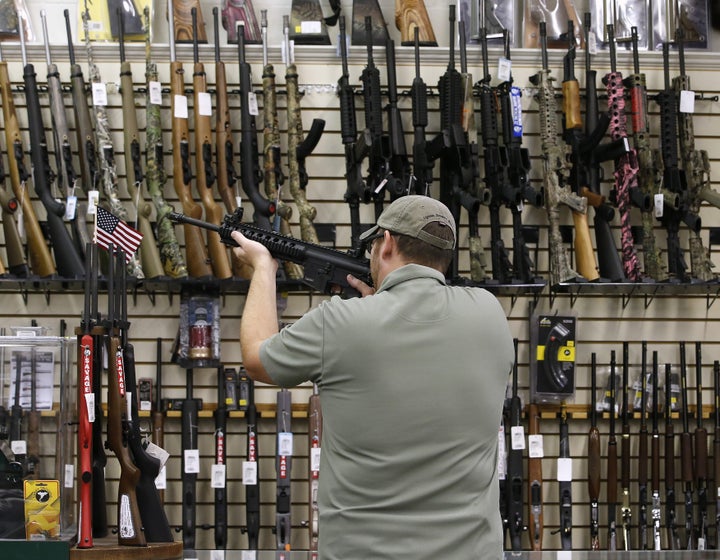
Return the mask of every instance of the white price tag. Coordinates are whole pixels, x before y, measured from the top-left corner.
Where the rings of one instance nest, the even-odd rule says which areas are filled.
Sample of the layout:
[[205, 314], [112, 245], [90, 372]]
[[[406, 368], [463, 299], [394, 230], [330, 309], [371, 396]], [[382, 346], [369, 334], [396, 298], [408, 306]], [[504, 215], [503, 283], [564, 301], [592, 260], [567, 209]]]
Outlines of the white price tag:
[[256, 116], [259, 114], [258, 108], [257, 97], [255, 93], [251, 91], [252, 92], [248, 92], [247, 97], [248, 110], [251, 115]]
[[160, 470], [155, 480], [155, 487], [159, 490], [163, 490], [167, 489], [167, 480], [166, 475], [167, 473], [165, 465]]
[[174, 95], [174, 108], [173, 113], [175, 118], [181, 118], [188, 119], [188, 103], [186, 95]]
[[74, 464], [65, 464], [64, 479], [64, 488], [73, 488], [75, 479], [74, 470]]
[[198, 95], [198, 107], [199, 115], [204, 116], [212, 116], [212, 104], [211, 97], [210, 93], [206, 92], [200, 92]]
[[65, 215], [65, 220], [74, 220], [75, 216], [77, 204], [77, 196], [71, 195], [66, 198]]
[[244, 550], [242, 551], [241, 552], [241, 560], [256, 560], [257, 558], [257, 551], [253, 550]]
[[597, 40], [596, 35], [594, 31], [589, 31], [587, 39], [587, 46], [589, 53], [593, 55], [597, 54]]
[[18, 233], [22, 240], [25, 241], [26, 234], [24, 224], [24, 216], [22, 208], [22, 205], [19, 205], [16, 212], [17, 220], [17, 225]]
[[95, 215], [97, 211], [97, 207], [99, 203], [99, 191], [95, 190], [88, 191], [88, 199], [87, 216]]
[[302, 21], [300, 27], [300, 34], [320, 34], [322, 31], [322, 26], [320, 21]]
[[572, 458], [557, 458], [557, 480], [560, 482], [568, 481], [572, 481]]
[[310, 448], [310, 470], [315, 471], [319, 471], [320, 469], [321, 447]]
[[293, 434], [289, 432], [278, 432], [278, 455], [291, 456], [293, 455]]
[[664, 204], [664, 198], [662, 194], [655, 194], [653, 202], [654, 202], [654, 215], [656, 218], [660, 218], [663, 216]]
[[95, 394], [92, 392], [84, 394], [89, 422], [92, 423], [95, 421]]
[[498, 64], [497, 75], [498, 79], [502, 81], [509, 81], [511, 78], [512, 64], [511, 60], [501, 56], [498, 60]]
[[107, 91], [106, 84], [102, 83], [92, 82], [92, 94], [93, 104], [96, 106], [108, 106]]
[[528, 436], [528, 444], [529, 450], [528, 454], [530, 458], [544, 458], [543, 435], [541, 434], [534, 434]]
[[152, 402], [147, 400], [141, 400], [140, 403], [140, 408], [139, 406], [140, 411], [151, 411], [152, 409]]
[[225, 550], [219, 549], [221, 550], [214, 549], [212, 550], [211, 551], [211, 560], [225, 560]]
[[158, 81], [149, 81], [149, 94], [150, 104], [161, 105], [162, 101], [162, 94], [161, 83]]
[[187, 449], [183, 451], [184, 459], [184, 473], [189, 474], [196, 474], [200, 472], [199, 457], [199, 450], [195, 449]]
[[11, 448], [12, 452], [16, 455], [26, 455], [27, 451], [26, 440], [15, 440], [11, 442]]
[[679, 107], [679, 111], [683, 113], [694, 113], [695, 97], [695, 92], [691, 90], [682, 90], [680, 93]]
[[511, 449], [516, 450], [525, 450], [525, 443], [524, 426], [512, 426], [511, 429]]
[[159, 446], [151, 442], [149, 442], [146, 448], [146, 452], [151, 456], [157, 459], [160, 463], [161, 467], [165, 468], [164, 467], [170, 455], [166, 450]]
[[226, 484], [226, 464], [213, 464], [211, 470], [211, 488], [225, 488]]
[[253, 461], [243, 461], [242, 470], [242, 481], [243, 485], [253, 485], [257, 484], [257, 462]]

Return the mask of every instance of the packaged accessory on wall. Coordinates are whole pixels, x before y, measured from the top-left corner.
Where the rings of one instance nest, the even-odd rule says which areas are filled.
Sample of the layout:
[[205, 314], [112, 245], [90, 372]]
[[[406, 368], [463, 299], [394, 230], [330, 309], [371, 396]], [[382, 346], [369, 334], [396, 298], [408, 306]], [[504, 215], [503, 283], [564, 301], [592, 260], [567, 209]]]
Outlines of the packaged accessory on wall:
[[531, 401], [536, 402], [563, 402], [574, 396], [575, 389], [576, 329], [576, 317], [571, 315], [536, 315], [531, 320], [531, 356], [536, 356], [531, 362]]
[[179, 335], [177, 347], [175, 351], [175, 360], [182, 368], [201, 368], [218, 367], [220, 358], [220, 303], [219, 294], [201, 295], [187, 291], [181, 294]]

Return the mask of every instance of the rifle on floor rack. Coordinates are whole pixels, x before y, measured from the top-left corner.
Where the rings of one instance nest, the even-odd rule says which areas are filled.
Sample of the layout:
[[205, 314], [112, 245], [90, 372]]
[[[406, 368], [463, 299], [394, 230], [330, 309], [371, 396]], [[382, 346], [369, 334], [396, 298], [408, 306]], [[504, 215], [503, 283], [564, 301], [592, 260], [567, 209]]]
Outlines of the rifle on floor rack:
[[[696, 150], [693, 118], [694, 104], [694, 94], [690, 86], [690, 79], [685, 70], [684, 34], [682, 28], [678, 28], [676, 42], [679, 58], [679, 68], [680, 74], [671, 80], [678, 97], [678, 125], [680, 154], [687, 184], [687, 201], [689, 211], [694, 214], [699, 214], [701, 203], [705, 200], [716, 207], [720, 207], [720, 195], [711, 188], [709, 160], [707, 152]], [[709, 252], [704, 246], [699, 231], [691, 231], [689, 241], [691, 268], [692, 277], [704, 282], [713, 280], [717, 277], [712, 270], [715, 265], [710, 259]]]
[[642, 340], [641, 347], [641, 373], [640, 388], [641, 392], [640, 401], [640, 423], [638, 453], [638, 508], [639, 512], [638, 523], [638, 531], [639, 535], [638, 546], [639, 550], [647, 550], [648, 546], [647, 531], [647, 496], [648, 474], [648, 440], [647, 417], [647, 342]]
[[118, 544], [129, 546], [146, 546], [147, 542], [138, 501], [137, 488], [142, 474], [133, 461], [129, 444], [127, 428], [131, 420], [130, 415], [132, 395], [127, 391], [125, 366], [121, 333], [123, 328], [118, 301], [125, 294], [118, 295], [122, 283], [117, 283], [115, 267], [124, 272], [126, 260], [122, 251], [117, 251], [117, 258], [113, 253], [114, 247], [111, 243], [108, 248], [110, 255], [108, 273], [108, 314], [104, 325], [108, 359], [107, 436], [107, 445], [117, 457], [120, 467], [117, 502]]
[[[224, 213], [213, 197], [212, 188], [216, 178], [215, 174], [212, 168], [212, 135], [211, 126], [212, 104], [211, 97], [207, 90], [206, 77], [204, 65], [199, 58], [197, 8], [193, 7], [191, 12], [193, 35], [193, 58], [194, 128], [196, 171], [195, 186], [204, 208], [206, 220], [219, 225], [222, 220]], [[226, 279], [232, 276], [227, 249], [221, 241], [217, 233], [208, 231], [207, 236], [208, 253], [214, 276], [220, 279]]]
[[[84, 266], [82, 257], [64, 223], [65, 204], [55, 199], [52, 192], [52, 187], [55, 177], [48, 160], [48, 150], [41, 110], [35, 70], [32, 64], [27, 63], [24, 29], [21, 24], [20, 28], [21, 50], [23, 66], [24, 90], [25, 94], [31, 155], [33, 184], [37, 195], [46, 211], [49, 236], [58, 272], [63, 278], [84, 278]], [[19, 144], [15, 144], [17, 163], [22, 159], [17, 152]]]
[[[218, 366], [217, 393], [217, 407], [214, 412], [215, 426], [215, 461], [211, 481], [214, 492], [214, 541], [216, 549], [223, 550], [227, 548], [227, 527], [228, 523], [227, 512], [227, 468], [226, 464], [227, 434], [227, 421], [228, 413], [227, 400], [229, 396], [226, 391], [226, 369]], [[235, 371], [230, 369], [229, 373]]]
[[568, 147], [558, 141], [557, 120], [557, 104], [553, 83], [554, 79], [550, 75], [547, 46], [547, 34], [545, 22], [540, 22], [539, 27], [542, 51], [542, 69], [530, 78], [531, 83], [538, 88], [536, 99], [539, 109], [542, 150], [545, 205], [548, 217], [549, 231], [549, 253], [550, 257], [549, 270], [551, 285], [578, 280], [581, 276], [571, 268], [569, 254], [563, 242], [560, 226], [560, 212], [559, 207], [561, 203], [567, 205], [576, 213], [587, 212], [587, 200], [573, 193], [566, 183], [569, 176], [569, 171], [567, 163]]
[[660, 404], [658, 399], [659, 389], [658, 352], [653, 350], [652, 363], [652, 423], [651, 456], [651, 481], [652, 487], [651, 510], [651, 514], [653, 525], [653, 545], [652, 549], [658, 551], [662, 549], [661, 538], [662, 514], [660, 492], [660, 453], [659, 416]]
[[623, 497], [622, 502], [621, 509], [623, 540], [623, 549], [627, 551], [632, 549], [631, 542], [631, 521], [632, 517], [630, 493], [630, 433], [629, 416], [630, 412], [629, 393], [629, 342], [623, 342], [622, 383], [622, 389], [623, 395], [621, 417], [622, 422], [621, 447], [621, 485]]
[[[164, 165], [161, 115], [162, 93], [158, 75], [157, 64], [151, 59], [151, 35], [149, 31], [146, 35], [146, 81], [147, 87], [146, 110], [146, 168], [145, 179], [148, 192], [156, 209], [156, 227], [160, 256], [165, 274], [171, 278], [184, 278], [188, 276], [187, 267], [175, 233], [173, 223], [168, 220], [168, 213], [175, 210], [165, 199], [163, 191], [166, 180]], [[149, 30], [149, 7], [145, 11], [146, 24]]]
[[245, 415], [247, 426], [246, 451], [246, 459], [243, 463], [243, 474], [242, 481], [245, 488], [246, 516], [246, 526], [242, 531], [248, 534], [248, 549], [257, 551], [260, 522], [260, 499], [258, 474], [258, 459], [259, 455], [257, 427], [257, 411], [254, 399], [254, 382], [242, 369], [238, 378], [238, 384], [241, 409], [245, 401]]
[[697, 341], [695, 345], [696, 391], [696, 427], [694, 435], [694, 469], [698, 500], [698, 508], [699, 526], [697, 530], [697, 550], [705, 550], [708, 546], [708, 519], [707, 506], [708, 498], [707, 493], [708, 479], [707, 475], [708, 461], [707, 451], [708, 447], [708, 434], [703, 425], [702, 384], [702, 353], [701, 342]]
[[143, 235], [139, 250], [144, 274], [146, 278], [155, 278], [164, 275], [164, 270], [152, 226], [149, 218], [152, 211], [151, 205], [146, 201], [142, 191], [142, 184], [145, 179], [141, 163], [141, 150], [132, 74], [132, 67], [125, 57], [124, 32], [124, 19], [118, 10], [119, 27], [120, 81], [123, 116], [124, 153], [127, 188], [136, 211], [136, 220], [134, 225]]
[[511, 433], [509, 455], [508, 453], [505, 498], [506, 515], [512, 550], [517, 551], [522, 550], [522, 534], [526, 528], [523, 517], [523, 452], [525, 439], [522, 424], [522, 404], [518, 392], [518, 368], [517, 364], [518, 350], [518, 339], [514, 339], [515, 355], [512, 378], [512, 395], [510, 400], [508, 421]]
[[[530, 521], [528, 526], [531, 548], [534, 552], [542, 550], [543, 530], [542, 468], [542, 454], [539, 456], [533, 456], [529, 454], [528, 461], [528, 471], [529, 515]], [[540, 419], [540, 414], [538, 405], [534, 403], [530, 403], [528, 410], [528, 430], [529, 438], [535, 436], [541, 438], [539, 423]]]
[[695, 550], [693, 508], [694, 510], [693, 497], [693, 482], [694, 478], [693, 467], [693, 456], [692, 437], [690, 433], [689, 422], [687, 379], [686, 348], [685, 341], [680, 341], [680, 368], [682, 399], [681, 415], [683, 430], [680, 437], [681, 445], [681, 473], [684, 484], [684, 491], [686, 544], [685, 550]]
[[560, 526], [558, 530], [561, 538], [561, 546], [563, 550], [572, 550], [572, 472], [569, 445], [569, 432], [567, 420], [567, 412], [564, 402], [561, 406], [559, 436], [558, 476], [559, 486]]
[[226, 215], [222, 227], [174, 213], [169, 216], [171, 220], [219, 232], [223, 242], [231, 246], [237, 246], [231, 235], [232, 231], [239, 231], [245, 236], [264, 245], [275, 258], [292, 261], [303, 266], [303, 281], [314, 289], [326, 293], [341, 293], [354, 296], [357, 292], [347, 284], [347, 274], [352, 274], [367, 283], [372, 283], [369, 268], [369, 262], [360, 252], [359, 256], [355, 250], [347, 253], [328, 247], [307, 242], [242, 223], [243, 208], [239, 208], [231, 215]]
[[318, 556], [319, 519], [318, 498], [323, 420], [321, 404], [317, 385], [313, 384], [313, 391], [308, 404], [309, 434], [309, 482], [310, 486], [309, 515], [308, 519], [310, 560], [316, 560]]
[[615, 350], [611, 350], [611, 355], [609, 393], [609, 412], [610, 426], [607, 453], [607, 480], [608, 536], [607, 551], [613, 551], [617, 550], [617, 530], [616, 525], [617, 503], [617, 452], [617, 442], [615, 432], [616, 402], [616, 365]]
[[[95, 118], [95, 131], [96, 145], [101, 152], [99, 166], [102, 179], [103, 188], [109, 211], [120, 220], [128, 222], [128, 213], [120, 198], [115, 158], [107, 110], [107, 86], [101, 79], [100, 71], [94, 60], [89, 28], [89, 14], [86, 1], [86, 8], [82, 14], [86, 51], [89, 69], [89, 77], [92, 84], [93, 109]], [[128, 269], [133, 277], [140, 279], [145, 277], [136, 251], [130, 258], [128, 265]]]
[[676, 521], [675, 473], [675, 442], [674, 431], [672, 421], [672, 382], [671, 365], [666, 362], [665, 369], [665, 457], [664, 463], [666, 504], [666, 525], [668, 549], [673, 550], [680, 550], [680, 539], [677, 528]]
[[[187, 98], [185, 94], [184, 71], [182, 63], [176, 60], [174, 32], [170, 31], [169, 35], [170, 57], [170, 79], [172, 118], [172, 135], [173, 179], [174, 189], [180, 201], [183, 213], [196, 219], [200, 219], [202, 215], [202, 209], [192, 198], [191, 189], [192, 173], [190, 162]], [[201, 231], [186, 225], [183, 229], [184, 234], [187, 268], [189, 276], [193, 278], [204, 277], [210, 277], [213, 273], [208, 258], [207, 248]], [[168, 0], [169, 30], [175, 29], [174, 18], [173, 0]]]
[[241, 182], [244, 190], [253, 205], [254, 210], [253, 217], [254, 224], [259, 228], [269, 231], [273, 228], [269, 218], [276, 212], [275, 202], [265, 198], [260, 194], [259, 184], [263, 179], [263, 174], [260, 169], [259, 163], [257, 134], [255, 116], [257, 112], [257, 99], [252, 87], [252, 74], [250, 65], [246, 60], [243, 24], [239, 23], [241, 29], [238, 32], [238, 54], [240, 85], [241, 139], [239, 148], [240, 154]]
[[600, 434], [597, 425], [596, 395], [597, 389], [597, 376], [596, 355], [593, 351], [591, 355], [591, 404], [590, 415], [591, 427], [588, 436], [588, 494], [590, 501], [590, 528], [591, 550], [600, 550], [599, 533], [599, 500], [601, 479], [600, 466], [601, 461], [600, 444]]
[[47, 65], [47, 85], [50, 99], [51, 127], [55, 156], [57, 190], [62, 193], [61, 197], [65, 200], [65, 212], [64, 219], [69, 221], [75, 248], [79, 255], [84, 260], [84, 252], [87, 244], [90, 240], [84, 215], [79, 216], [77, 210], [77, 198], [76, 194], [77, 180], [72, 160], [72, 150], [69, 140], [70, 134], [66, 116], [61, 82], [58, 67], [52, 61], [48, 36], [46, 12], [43, 8], [40, 12], [43, 31], [44, 43]]
[[300, 103], [301, 97], [298, 72], [293, 59], [293, 53], [290, 47], [290, 40], [289, 17], [283, 16], [283, 28], [286, 69], [285, 75], [287, 96], [288, 144], [288, 187], [298, 210], [300, 230], [300, 236], [304, 241], [312, 243], [320, 243], [313, 222], [316, 216], [316, 208], [307, 201], [306, 188], [309, 180], [306, 168], [305, 161], [315, 148], [321, 137], [325, 126], [325, 120], [317, 118], [313, 119], [309, 133], [304, 137]]
[[276, 411], [277, 421], [276, 460], [276, 518], [275, 529], [277, 550], [290, 550], [291, 520], [291, 474], [293, 447], [293, 437], [291, 423], [292, 416], [291, 403], [291, 394], [288, 389], [281, 389], [277, 394], [277, 406]]

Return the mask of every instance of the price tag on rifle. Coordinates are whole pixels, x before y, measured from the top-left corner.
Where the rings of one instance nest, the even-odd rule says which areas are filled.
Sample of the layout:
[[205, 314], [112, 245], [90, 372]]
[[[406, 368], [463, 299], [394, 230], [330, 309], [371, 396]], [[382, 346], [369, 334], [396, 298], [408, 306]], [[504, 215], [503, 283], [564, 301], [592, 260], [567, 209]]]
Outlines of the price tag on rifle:
[[198, 95], [198, 107], [199, 115], [204, 116], [212, 116], [212, 104], [211, 97], [210, 93], [206, 92], [200, 92]]
[[251, 115], [256, 116], [259, 114], [258, 108], [257, 97], [255, 93], [251, 91], [247, 95], [247, 104], [248, 110]]
[[529, 450], [528, 454], [529, 458], [544, 458], [543, 435], [541, 434], [532, 434], [528, 436], [528, 442]]
[[200, 472], [199, 455], [199, 449], [187, 449], [183, 451], [184, 461], [184, 473], [189, 474], [196, 474]]
[[309, 21], [302, 21], [300, 25], [300, 33], [304, 35], [307, 34], [322, 34], [322, 26], [321, 21], [311, 20]]
[[175, 118], [179, 118], [188, 119], [188, 103], [186, 95], [174, 95], [174, 108], [173, 113]]
[[66, 200], [65, 211], [65, 217], [64, 215], [65, 220], [74, 220], [75, 216], [77, 204], [77, 196], [73, 195], [69, 195]]
[[24, 216], [21, 203], [16, 211], [17, 224], [18, 234], [24, 243], [26, 240], [26, 234], [24, 224]]
[[664, 204], [664, 198], [662, 194], [655, 194], [653, 199], [654, 205], [654, 215], [656, 218], [660, 218], [663, 216]]
[[221, 489], [226, 487], [226, 464], [213, 464], [211, 471], [211, 487], [214, 488], [221, 488]]
[[679, 111], [683, 113], [694, 113], [695, 96], [695, 92], [691, 90], [682, 90], [680, 93], [679, 107]]
[[167, 471], [165, 465], [160, 470], [157, 477], [155, 479], [155, 487], [159, 490], [163, 490], [167, 489], [167, 479], [166, 475]]
[[497, 463], [498, 471], [498, 475], [500, 480], [506, 480], [506, 448], [504, 427], [502, 423], [501, 423], [498, 430], [498, 459]]
[[289, 432], [278, 432], [278, 454], [282, 456], [293, 456], [293, 434]]
[[85, 401], [87, 410], [88, 420], [92, 424], [95, 420], [95, 394], [91, 392], [89, 393], [84, 393]]
[[572, 481], [572, 458], [557, 458], [557, 479], [559, 482]]
[[498, 60], [497, 77], [500, 81], [509, 82], [511, 78], [512, 62], [505, 57], [500, 57]]
[[525, 450], [525, 443], [524, 426], [513, 426], [510, 431], [511, 435], [511, 449], [516, 450]]
[[95, 190], [90, 190], [92, 191], [88, 191], [88, 201], [87, 214], [88, 216], [97, 214], [97, 207], [99, 203], [99, 191]]
[[147, 454], [157, 459], [162, 467], [164, 467], [170, 455], [166, 450], [159, 446], [151, 442], [149, 442], [146, 448]]
[[243, 461], [242, 470], [242, 481], [243, 485], [257, 485], [257, 462], [253, 461]]
[[162, 92], [161, 83], [158, 81], [150, 81], [148, 86], [149, 88], [149, 99], [151, 104], [158, 105], [162, 105]]
[[25, 440], [15, 440], [11, 442], [11, 448], [12, 452], [16, 455], [27, 455], [27, 446]]
[[320, 469], [321, 447], [315, 447], [310, 449], [310, 471], [319, 471]]
[[245, 550], [241, 551], [241, 560], [257, 560], [257, 551], [253, 550]]
[[92, 82], [92, 97], [94, 106], [103, 106], [103, 107], [108, 105], [107, 90], [105, 83], [97, 82]]
[[63, 484], [65, 488], [73, 488], [75, 479], [74, 468], [74, 464], [65, 464], [64, 479]]

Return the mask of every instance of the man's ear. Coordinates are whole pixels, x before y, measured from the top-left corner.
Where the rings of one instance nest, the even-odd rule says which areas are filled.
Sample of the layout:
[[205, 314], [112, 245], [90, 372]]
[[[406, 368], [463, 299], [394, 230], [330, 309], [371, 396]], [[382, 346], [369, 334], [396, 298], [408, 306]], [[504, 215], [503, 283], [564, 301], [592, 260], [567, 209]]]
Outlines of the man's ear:
[[391, 235], [390, 231], [385, 230], [384, 234], [383, 243], [381, 249], [381, 253], [382, 257], [386, 259], [392, 256], [393, 253], [397, 251], [396, 239]]

